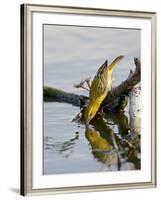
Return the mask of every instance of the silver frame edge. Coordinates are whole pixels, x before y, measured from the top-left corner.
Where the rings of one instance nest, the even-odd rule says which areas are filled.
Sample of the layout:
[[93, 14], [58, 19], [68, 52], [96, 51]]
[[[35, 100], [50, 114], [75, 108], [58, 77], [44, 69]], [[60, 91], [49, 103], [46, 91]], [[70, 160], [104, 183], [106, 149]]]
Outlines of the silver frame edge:
[[[20, 191], [21, 195], [26, 196], [36, 195], [55, 194], [65, 193], [88, 192], [92, 192], [113, 190], [134, 189], [145, 188], [149, 188], [156, 187], [156, 134], [156, 12], [129, 11], [125, 10], [113, 10], [90, 8], [78, 7], [53, 6], [49, 5], [23, 4], [21, 7], [21, 176]], [[151, 31], [152, 35], [151, 40], [152, 59], [151, 64], [152, 73], [151, 78], [152, 102], [151, 106], [152, 112], [152, 129], [151, 127], [152, 135], [152, 143], [151, 141], [152, 149], [151, 178], [151, 182], [135, 183], [118, 184], [106, 185], [98, 185], [88, 186], [55, 188], [37, 189], [32, 189], [32, 50], [32, 12], [48, 12], [71, 13], [76, 14], [97, 15], [114, 16], [131, 17], [138, 18], [151, 19]]]

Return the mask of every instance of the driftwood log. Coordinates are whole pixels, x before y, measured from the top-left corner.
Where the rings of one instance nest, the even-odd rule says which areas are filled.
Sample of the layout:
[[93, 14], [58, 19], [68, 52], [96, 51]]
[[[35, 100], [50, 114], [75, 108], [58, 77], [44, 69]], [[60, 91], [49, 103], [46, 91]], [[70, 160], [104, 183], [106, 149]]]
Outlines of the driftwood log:
[[[63, 102], [71, 104], [75, 106], [80, 106], [80, 97], [82, 96], [75, 94], [66, 92], [62, 90], [57, 89], [52, 87], [44, 86], [43, 91], [43, 93], [44, 101], [47, 102], [53, 101], [58, 102]], [[84, 98], [86, 98], [85, 96]]]
[[[135, 85], [139, 83], [141, 78], [140, 74], [141, 70], [141, 64], [139, 59], [138, 58], [134, 58], [134, 62], [136, 67], [134, 73], [131, 69], [130, 72], [130, 73], [126, 80], [121, 83], [121, 84], [114, 88], [112, 88], [103, 102], [102, 105], [109, 105], [112, 107], [113, 105], [116, 101], [116, 99], [123, 95], [128, 95]], [[69, 103], [75, 106], [81, 106], [87, 102], [88, 98], [87, 96], [79, 95], [71, 93], [65, 92], [65, 91], [50, 87], [46, 86], [44, 86], [43, 91], [44, 101], [47, 102], [51, 101], [60, 102], [64, 102]]]

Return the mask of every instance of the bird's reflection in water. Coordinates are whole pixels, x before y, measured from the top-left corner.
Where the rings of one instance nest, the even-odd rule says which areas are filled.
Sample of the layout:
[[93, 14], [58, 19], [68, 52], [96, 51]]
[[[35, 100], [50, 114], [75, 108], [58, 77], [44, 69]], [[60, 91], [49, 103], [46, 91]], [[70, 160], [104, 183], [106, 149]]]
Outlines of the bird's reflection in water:
[[[85, 129], [85, 134], [84, 138], [88, 140], [90, 146], [90, 150], [95, 159], [103, 164], [103, 166], [107, 167], [106, 170], [118, 170], [116, 171], [123, 170], [135, 170], [140, 169], [140, 135], [131, 132], [130, 130], [128, 117], [123, 113], [109, 113], [103, 117], [98, 115], [91, 121], [89, 127]], [[47, 137], [44, 138], [44, 149], [54, 154], [58, 154], [66, 158], [68, 158], [72, 155], [75, 150], [75, 146], [79, 140], [80, 133], [77, 131], [73, 137], [64, 141], [55, 142], [53, 138]], [[79, 125], [84, 128], [84, 123], [83, 125]]]
[[92, 152], [95, 158], [97, 158], [97, 160], [102, 162], [108, 165], [113, 165], [118, 163], [118, 157], [116, 151], [115, 152], [112, 146], [108, 141], [108, 140], [102, 137], [101, 136], [94, 128], [87, 128], [85, 134], [86, 137], [88, 141], [89, 141], [92, 148]]
[[[105, 164], [108, 166], [115, 165], [117, 166], [117, 170], [134, 170], [140, 169], [140, 136], [135, 134], [131, 133], [128, 121], [128, 117], [123, 113], [110, 113], [103, 118], [100, 116], [96, 116], [91, 122], [92, 127], [88, 127], [86, 130], [85, 135], [91, 146], [92, 152], [92, 153], [96, 159]], [[113, 131], [116, 130], [116, 132]], [[113, 127], [115, 126], [116, 128]]]

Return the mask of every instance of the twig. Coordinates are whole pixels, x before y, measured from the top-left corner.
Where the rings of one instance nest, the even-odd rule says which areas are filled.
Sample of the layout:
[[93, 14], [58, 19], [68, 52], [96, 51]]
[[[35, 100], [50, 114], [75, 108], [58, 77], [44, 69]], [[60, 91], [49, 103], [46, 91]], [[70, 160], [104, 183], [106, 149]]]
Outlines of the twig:
[[[88, 91], [90, 90], [90, 78], [86, 78], [85, 80], [81, 80], [81, 82], [78, 84], [74, 84], [73, 87], [75, 87], [75, 88], [82, 88]], [[84, 86], [85, 83], [87, 84], [87, 87]], [[89, 87], [87, 88], [87, 87]]]
[[89, 90], [91, 86], [91, 80], [90, 79], [92, 78], [88, 77], [90, 78], [86, 78], [85, 81], [87, 83]]

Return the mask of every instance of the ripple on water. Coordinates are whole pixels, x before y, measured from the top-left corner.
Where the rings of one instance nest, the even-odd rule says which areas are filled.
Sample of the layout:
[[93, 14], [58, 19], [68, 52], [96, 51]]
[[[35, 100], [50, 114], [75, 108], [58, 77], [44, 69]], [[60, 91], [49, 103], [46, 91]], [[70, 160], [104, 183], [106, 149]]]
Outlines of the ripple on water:
[[[112, 171], [117, 171], [118, 167], [115, 163], [111, 163], [111, 165], [107, 165], [107, 164], [104, 160], [108, 154], [103, 153], [99, 152], [93, 151], [91, 145], [85, 136], [85, 126], [80, 124], [80, 125], [71, 121], [79, 111], [79, 108], [73, 106], [69, 104], [61, 103], [51, 102], [49, 103], [44, 103], [44, 138], [43, 142], [44, 152], [44, 164], [43, 162], [44, 170], [44, 174], [70, 173], [89, 172]], [[110, 119], [106, 122], [114, 132], [118, 132], [118, 128], [116, 124]], [[121, 169], [124, 170], [129, 167], [133, 166], [129, 161], [127, 165], [123, 165]], [[102, 158], [103, 162], [100, 162]]]

